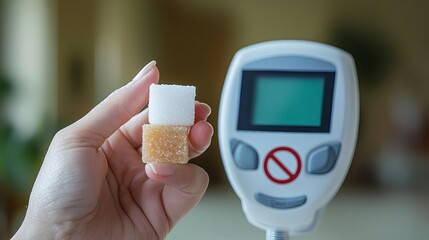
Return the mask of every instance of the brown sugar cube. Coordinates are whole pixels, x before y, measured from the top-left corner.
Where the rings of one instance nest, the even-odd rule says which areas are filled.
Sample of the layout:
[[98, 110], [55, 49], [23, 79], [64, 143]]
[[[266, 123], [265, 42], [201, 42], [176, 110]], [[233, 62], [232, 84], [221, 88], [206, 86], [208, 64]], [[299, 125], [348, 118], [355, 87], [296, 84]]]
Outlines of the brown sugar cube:
[[146, 163], [173, 163], [186, 164], [188, 161], [188, 126], [166, 125], [143, 124], [142, 130], [143, 128], [142, 139], [142, 160]]

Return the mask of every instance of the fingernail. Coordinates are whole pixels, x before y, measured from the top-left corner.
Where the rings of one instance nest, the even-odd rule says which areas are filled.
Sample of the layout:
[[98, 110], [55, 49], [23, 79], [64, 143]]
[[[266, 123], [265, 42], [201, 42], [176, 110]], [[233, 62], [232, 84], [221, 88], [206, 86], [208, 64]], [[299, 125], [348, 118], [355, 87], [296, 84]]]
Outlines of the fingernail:
[[152, 71], [155, 65], [156, 65], [156, 61], [152, 60], [152, 61], [147, 64], [147, 65], [143, 67], [139, 73], [134, 77], [132, 81], [137, 81], [141, 79], [147, 74], [151, 71]]
[[[211, 137], [213, 137], [214, 133], [214, 129], [213, 124], [212, 126], [209, 122], [208, 125], [210, 126], [211, 130]], [[209, 143], [209, 145], [210, 145], [210, 144]]]
[[209, 111], [208, 115], [207, 116], [207, 117], [210, 116], [212, 111], [210, 106], [208, 105], [209, 104], [203, 103], [207, 108]]
[[155, 163], [149, 163], [149, 165], [153, 172], [158, 175], [163, 176], [170, 176], [175, 174], [176, 170], [176, 166], [173, 164]]

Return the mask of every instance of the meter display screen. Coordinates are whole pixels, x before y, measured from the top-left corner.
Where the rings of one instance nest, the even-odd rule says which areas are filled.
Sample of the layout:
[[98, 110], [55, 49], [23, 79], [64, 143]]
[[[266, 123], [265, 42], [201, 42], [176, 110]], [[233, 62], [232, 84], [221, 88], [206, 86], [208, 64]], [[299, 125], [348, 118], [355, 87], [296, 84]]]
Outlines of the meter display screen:
[[335, 72], [311, 72], [257, 71], [243, 71], [240, 103], [240, 107], [238, 127], [239, 130], [274, 131], [299, 132], [330, 132], [330, 127], [334, 80]]

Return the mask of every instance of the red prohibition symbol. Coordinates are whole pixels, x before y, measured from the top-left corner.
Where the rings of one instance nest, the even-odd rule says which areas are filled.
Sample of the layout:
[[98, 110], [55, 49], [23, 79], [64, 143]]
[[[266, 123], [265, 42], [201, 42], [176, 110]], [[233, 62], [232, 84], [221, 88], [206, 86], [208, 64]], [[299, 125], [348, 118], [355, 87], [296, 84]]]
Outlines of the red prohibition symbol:
[[[267, 177], [272, 181], [279, 184], [286, 184], [291, 182], [295, 180], [298, 176], [301, 170], [301, 160], [298, 154], [294, 149], [287, 147], [279, 147], [270, 151], [265, 158], [264, 163], [264, 171]], [[280, 159], [275, 156], [276, 151], [277, 152], [288, 152], [292, 154], [297, 162], [297, 166], [295, 171], [291, 172], [285, 164], [280, 161]], [[282, 179], [277, 178], [273, 176], [270, 172], [268, 168], [268, 164], [271, 160], [272, 161], [289, 177], [288, 178]]]

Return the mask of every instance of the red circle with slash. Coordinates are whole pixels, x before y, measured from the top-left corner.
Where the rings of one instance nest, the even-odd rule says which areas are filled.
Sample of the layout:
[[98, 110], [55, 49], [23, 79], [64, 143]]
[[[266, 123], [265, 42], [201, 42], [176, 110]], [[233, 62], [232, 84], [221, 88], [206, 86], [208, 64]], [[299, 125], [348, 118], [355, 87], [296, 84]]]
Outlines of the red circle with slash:
[[[264, 171], [267, 177], [272, 181], [279, 184], [285, 184], [290, 183], [295, 180], [298, 176], [301, 170], [301, 159], [298, 154], [295, 150], [289, 147], [279, 147], [270, 151], [265, 158], [264, 163]], [[277, 157], [274, 154], [280, 152], [285, 152], [290, 153], [295, 157], [293, 158], [297, 161], [296, 170], [293, 172]], [[280, 168], [280, 170], [284, 172], [288, 177], [283, 179], [283, 178], [274, 177], [268, 168], [268, 164], [270, 161], [274, 162], [276, 167]]]

